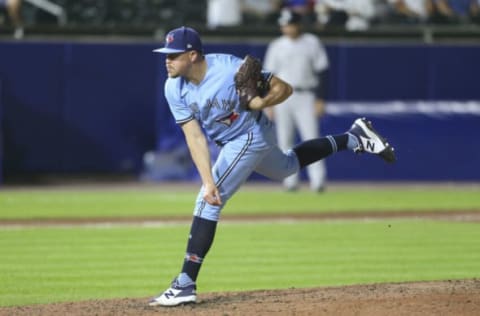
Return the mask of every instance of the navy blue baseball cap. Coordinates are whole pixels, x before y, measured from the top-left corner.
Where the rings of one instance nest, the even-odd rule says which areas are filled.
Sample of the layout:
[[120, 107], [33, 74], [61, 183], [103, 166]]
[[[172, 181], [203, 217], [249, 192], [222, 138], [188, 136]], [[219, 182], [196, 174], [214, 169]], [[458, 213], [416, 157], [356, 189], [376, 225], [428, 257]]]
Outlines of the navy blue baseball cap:
[[278, 24], [281, 26], [285, 26], [289, 24], [297, 24], [301, 23], [302, 17], [301, 15], [295, 12], [288, 9], [283, 9], [280, 14], [279, 18], [278, 19]]
[[193, 29], [188, 27], [183, 26], [172, 30], [165, 37], [165, 47], [153, 50], [153, 52], [166, 53], [164, 54], [179, 53], [194, 50], [202, 52], [203, 50], [202, 41], [201, 43], [200, 37], [197, 31]]

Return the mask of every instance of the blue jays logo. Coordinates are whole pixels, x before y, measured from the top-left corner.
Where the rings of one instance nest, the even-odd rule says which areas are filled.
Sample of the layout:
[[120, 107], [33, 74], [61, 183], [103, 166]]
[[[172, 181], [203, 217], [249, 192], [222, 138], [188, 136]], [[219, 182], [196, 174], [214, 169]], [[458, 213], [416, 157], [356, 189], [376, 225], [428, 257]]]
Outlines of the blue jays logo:
[[215, 121], [224, 124], [228, 126], [232, 126], [231, 125], [234, 121], [238, 119], [239, 115], [240, 114], [236, 112], [232, 112], [228, 114], [228, 115], [218, 119]]
[[167, 44], [169, 44], [173, 42], [174, 41], [174, 37], [173, 34], [169, 34], [167, 35], [165, 40]]

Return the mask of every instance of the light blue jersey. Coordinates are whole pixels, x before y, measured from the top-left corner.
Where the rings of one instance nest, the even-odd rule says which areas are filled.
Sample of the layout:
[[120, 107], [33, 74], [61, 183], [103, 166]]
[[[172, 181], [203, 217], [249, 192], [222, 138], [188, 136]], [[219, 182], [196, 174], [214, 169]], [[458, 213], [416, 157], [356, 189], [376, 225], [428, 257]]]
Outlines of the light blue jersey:
[[[284, 153], [277, 146], [273, 124], [261, 111], [250, 111], [241, 106], [235, 89], [234, 76], [242, 62], [240, 58], [225, 54], [209, 54], [205, 56], [207, 66], [207, 70], [204, 78], [199, 85], [195, 85], [181, 77], [167, 79], [165, 86], [165, 95], [172, 113], [177, 123], [182, 124], [194, 119], [198, 121], [209, 138], [222, 146], [220, 153], [213, 167], [212, 173], [223, 202], [221, 206], [209, 205], [203, 198], [203, 186], [197, 197], [194, 215], [203, 218], [215, 221], [219, 220], [220, 212], [230, 198], [248, 178], [253, 171], [257, 172], [271, 179], [280, 180], [299, 171], [299, 162], [293, 150]], [[265, 79], [270, 80], [272, 75], [268, 72], [264, 72]]]
[[[168, 79], [165, 85], [165, 95], [177, 124], [185, 123], [194, 118], [198, 120], [209, 138], [218, 143], [224, 143], [246, 133], [252, 129], [260, 113], [256, 111], [248, 111], [240, 105], [233, 78], [242, 60], [232, 55], [222, 54], [209, 54], [205, 56], [207, 67], [207, 71], [202, 82], [198, 85], [188, 82], [182, 77]], [[263, 73], [269, 81], [270, 73]]]

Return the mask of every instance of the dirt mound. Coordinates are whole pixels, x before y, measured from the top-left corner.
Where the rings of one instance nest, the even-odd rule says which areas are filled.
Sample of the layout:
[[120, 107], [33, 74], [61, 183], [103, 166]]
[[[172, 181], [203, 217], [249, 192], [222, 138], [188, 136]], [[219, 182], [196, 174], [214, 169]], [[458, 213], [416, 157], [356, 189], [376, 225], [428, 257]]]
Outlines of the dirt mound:
[[472, 315], [480, 315], [480, 279], [447, 281], [363, 285], [302, 289], [272, 290], [244, 292], [211, 293], [199, 295], [197, 304], [168, 308], [146, 306], [148, 298], [101, 300], [78, 302], [60, 303], [19, 307], [0, 308], [0, 315], [101, 315], [122, 315], [126, 316], [135, 315], [223, 315], [363, 315], [386, 315], [390, 316], [403, 315], [460, 315], [465, 316]]

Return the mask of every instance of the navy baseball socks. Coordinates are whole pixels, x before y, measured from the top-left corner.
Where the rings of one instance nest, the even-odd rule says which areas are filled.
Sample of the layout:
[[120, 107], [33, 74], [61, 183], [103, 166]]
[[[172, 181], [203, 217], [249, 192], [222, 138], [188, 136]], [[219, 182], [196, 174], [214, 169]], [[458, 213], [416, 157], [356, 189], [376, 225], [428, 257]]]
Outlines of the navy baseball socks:
[[352, 125], [348, 132], [344, 134], [324, 137], [303, 142], [295, 146], [293, 149], [297, 156], [301, 168], [326, 157], [338, 151], [348, 149], [352, 150], [356, 153], [361, 153], [366, 152], [378, 155], [387, 162], [394, 162], [396, 159], [393, 147], [373, 128], [372, 123], [364, 118], [358, 118]]
[[150, 306], [175, 306], [183, 304], [192, 303], [196, 303], [196, 280], [204, 258], [212, 245], [216, 229], [217, 222], [208, 220], [194, 216], [192, 224], [184, 262], [182, 271], [172, 282], [171, 286], [167, 290], [157, 297], [153, 298], [149, 303]]
[[300, 169], [308, 165], [324, 158], [338, 151], [344, 150], [348, 148], [352, 149], [358, 146], [358, 142], [353, 135], [345, 134], [340, 135], [330, 136], [309, 140], [296, 145], [293, 149], [296, 154], [300, 164]]
[[196, 281], [203, 259], [208, 252], [212, 244], [216, 230], [217, 222], [194, 216], [188, 241], [186, 254], [183, 267], [181, 272], [189, 276], [194, 283]]

